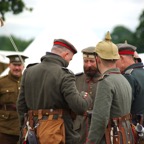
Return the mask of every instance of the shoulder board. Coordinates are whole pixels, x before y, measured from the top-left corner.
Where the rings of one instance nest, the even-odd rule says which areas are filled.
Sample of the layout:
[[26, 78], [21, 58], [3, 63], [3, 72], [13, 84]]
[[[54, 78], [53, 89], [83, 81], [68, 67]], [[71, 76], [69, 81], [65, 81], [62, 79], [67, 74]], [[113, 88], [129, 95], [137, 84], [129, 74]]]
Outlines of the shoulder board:
[[74, 74], [73, 72], [65, 67], [62, 67], [62, 69], [69, 73]]
[[76, 73], [75, 76], [79, 76], [85, 74], [82, 72], [78, 73]]
[[135, 69], [131, 68], [133, 69], [129, 69], [125, 71], [125, 74], [129, 74], [130, 75], [133, 71]]
[[98, 80], [98, 81], [102, 80], [108, 76], [109, 76], [109, 74], [105, 74], [101, 76], [100, 76]]
[[8, 76], [9, 75], [3, 75], [5, 76], [0, 76], [0, 79], [2, 79]]
[[28, 68], [37, 64], [39, 63], [32, 63], [26, 66], [28, 67], [25, 68]]

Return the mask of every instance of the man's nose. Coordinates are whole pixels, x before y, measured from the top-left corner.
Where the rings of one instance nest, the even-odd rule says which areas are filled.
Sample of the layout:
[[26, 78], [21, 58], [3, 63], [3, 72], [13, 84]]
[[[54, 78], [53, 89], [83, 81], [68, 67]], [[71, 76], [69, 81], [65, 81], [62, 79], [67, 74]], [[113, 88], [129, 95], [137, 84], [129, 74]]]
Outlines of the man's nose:
[[91, 62], [89, 62], [87, 63], [88, 67], [91, 67]]

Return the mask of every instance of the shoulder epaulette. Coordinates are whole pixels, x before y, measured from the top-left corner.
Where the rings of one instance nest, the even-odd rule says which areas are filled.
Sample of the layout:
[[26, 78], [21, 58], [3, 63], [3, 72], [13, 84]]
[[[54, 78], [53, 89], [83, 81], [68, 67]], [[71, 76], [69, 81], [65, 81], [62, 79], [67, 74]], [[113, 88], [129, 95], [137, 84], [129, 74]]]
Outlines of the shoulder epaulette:
[[126, 69], [125, 74], [129, 74], [130, 75], [134, 69], [132, 68], [127, 70]]
[[65, 67], [62, 67], [62, 69], [69, 73], [74, 74], [73, 72]]
[[0, 79], [2, 79], [8, 76], [9, 75], [3, 75], [5, 76], [0, 76]]
[[98, 81], [102, 80], [108, 76], [109, 76], [109, 74], [105, 74], [101, 76], [100, 76], [98, 80]]
[[85, 74], [82, 72], [78, 72], [80, 73], [76, 73], [75, 76], [79, 76]]
[[32, 64], [28, 64], [26, 68], [28, 68], [37, 64], [39, 63], [30, 63]]

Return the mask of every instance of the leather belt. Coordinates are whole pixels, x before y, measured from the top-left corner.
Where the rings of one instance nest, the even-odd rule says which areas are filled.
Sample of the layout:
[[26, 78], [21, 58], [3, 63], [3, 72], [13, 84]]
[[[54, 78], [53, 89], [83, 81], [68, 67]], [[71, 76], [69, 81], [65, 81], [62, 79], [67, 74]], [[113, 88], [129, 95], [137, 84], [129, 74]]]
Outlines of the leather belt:
[[122, 121], [131, 120], [132, 118], [131, 114], [126, 114], [128, 115], [125, 115], [121, 117], [116, 118], [112, 118], [113, 120]]
[[0, 104], [0, 110], [15, 111], [16, 111], [16, 105], [14, 104]]
[[60, 109], [55, 109], [57, 110], [51, 109], [40, 109], [38, 110], [29, 110], [28, 113], [29, 115], [31, 113], [32, 116], [38, 116], [39, 114], [40, 113], [45, 116], [50, 115], [60, 115], [71, 114], [71, 111], [70, 110]]
[[132, 117], [131, 119], [131, 114], [129, 114], [119, 117], [115, 118], [111, 118], [108, 123], [108, 126], [106, 126], [110, 128], [111, 126], [111, 122], [114, 121], [118, 124], [116, 125], [122, 125], [122, 122], [129, 121], [131, 122]]

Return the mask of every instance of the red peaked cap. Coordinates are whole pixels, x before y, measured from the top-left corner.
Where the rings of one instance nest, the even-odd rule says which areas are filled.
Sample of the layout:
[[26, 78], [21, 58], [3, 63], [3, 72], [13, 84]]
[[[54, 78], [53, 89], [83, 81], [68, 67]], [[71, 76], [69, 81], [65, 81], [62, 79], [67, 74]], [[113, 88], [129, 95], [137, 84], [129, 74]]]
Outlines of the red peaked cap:
[[117, 44], [120, 56], [121, 55], [134, 55], [135, 50], [136, 52], [136, 47], [132, 45], [125, 43], [119, 43], [121, 44]]
[[55, 39], [54, 41], [54, 45], [59, 45], [64, 47], [68, 49], [75, 54], [77, 53], [77, 51], [75, 47], [69, 42], [63, 39]]

